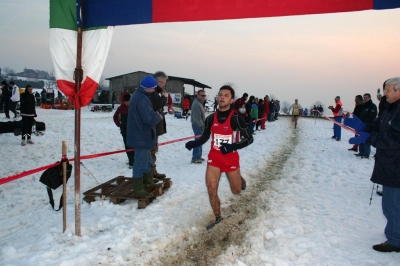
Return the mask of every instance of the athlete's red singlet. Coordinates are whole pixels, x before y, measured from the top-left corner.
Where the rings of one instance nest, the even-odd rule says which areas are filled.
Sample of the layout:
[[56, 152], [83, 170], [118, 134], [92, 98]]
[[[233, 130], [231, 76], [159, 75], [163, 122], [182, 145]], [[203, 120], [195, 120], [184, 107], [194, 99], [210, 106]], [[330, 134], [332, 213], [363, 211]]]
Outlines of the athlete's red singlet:
[[221, 172], [230, 172], [234, 171], [240, 167], [239, 162], [239, 155], [237, 151], [234, 151], [225, 155], [222, 154], [219, 147], [220, 147], [222, 143], [227, 143], [231, 144], [234, 143], [235, 137], [236, 132], [232, 129], [230, 124], [232, 116], [234, 112], [232, 110], [224, 123], [220, 124], [217, 117], [217, 112], [214, 113], [213, 125], [211, 126], [212, 138], [211, 148], [208, 157], [208, 164], [221, 169]]

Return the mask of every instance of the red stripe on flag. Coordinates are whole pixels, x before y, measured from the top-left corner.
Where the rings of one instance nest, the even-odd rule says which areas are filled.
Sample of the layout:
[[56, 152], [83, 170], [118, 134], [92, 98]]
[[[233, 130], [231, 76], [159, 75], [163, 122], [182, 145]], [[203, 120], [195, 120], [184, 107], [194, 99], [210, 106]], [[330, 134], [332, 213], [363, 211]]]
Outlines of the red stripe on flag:
[[[60, 90], [69, 98], [69, 102], [74, 104], [76, 108], [79, 108], [87, 105], [91, 101], [98, 86], [98, 83], [89, 77], [86, 77], [85, 81], [81, 85], [81, 86], [80, 90], [78, 94], [76, 94], [75, 89], [75, 83], [64, 80], [57, 80], [57, 85]], [[78, 102], [78, 97], [76, 96], [79, 96], [79, 100]]]
[[290, 1], [288, 0], [223, 0], [218, 1], [212, 0], [194, 0], [190, 1], [176, 0], [164, 1], [166, 0], [153, 0], [153, 22], [195, 21], [210, 20], [236, 19], [245, 18], [267, 17], [311, 14], [345, 12], [365, 10], [373, 9], [373, 0], [360, 0], [356, 1], [340, 0], [333, 1], [329, 0], [305, 0], [301, 1], [295, 0]]

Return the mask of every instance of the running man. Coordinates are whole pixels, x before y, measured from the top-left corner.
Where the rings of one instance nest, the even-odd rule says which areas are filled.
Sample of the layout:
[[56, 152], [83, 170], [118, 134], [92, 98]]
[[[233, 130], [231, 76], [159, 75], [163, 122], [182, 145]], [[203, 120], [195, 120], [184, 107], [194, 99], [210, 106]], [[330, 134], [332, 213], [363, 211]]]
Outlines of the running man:
[[[207, 226], [207, 230], [211, 229], [217, 224], [222, 221], [220, 205], [220, 200], [218, 196], [218, 187], [221, 176], [221, 174], [225, 172], [230, 184], [230, 187], [233, 194], [238, 194], [246, 188], [246, 182], [242, 177], [240, 172], [239, 157], [237, 150], [245, 147], [249, 145], [253, 142], [253, 138], [243, 117], [238, 114], [231, 106], [234, 101], [235, 93], [231, 86], [225, 85], [220, 88], [218, 96], [218, 102], [219, 106], [217, 111], [206, 118], [205, 123], [204, 130], [201, 137], [194, 141], [190, 141], [186, 143], [185, 147], [189, 150], [204, 144], [211, 136], [212, 138], [210, 151], [208, 157], [208, 163], [206, 171], [206, 184], [208, 191], [210, 203], [216, 218], [216, 221]], [[236, 137], [237, 130], [240, 132], [240, 136]]]
[[302, 106], [298, 103], [298, 99], [295, 99], [295, 103], [293, 104], [289, 107], [289, 112], [288, 110], [289, 114], [291, 109], [292, 109], [292, 122], [296, 123], [295, 124], [295, 128], [297, 127], [297, 123], [298, 117], [300, 113], [300, 109], [302, 109]]

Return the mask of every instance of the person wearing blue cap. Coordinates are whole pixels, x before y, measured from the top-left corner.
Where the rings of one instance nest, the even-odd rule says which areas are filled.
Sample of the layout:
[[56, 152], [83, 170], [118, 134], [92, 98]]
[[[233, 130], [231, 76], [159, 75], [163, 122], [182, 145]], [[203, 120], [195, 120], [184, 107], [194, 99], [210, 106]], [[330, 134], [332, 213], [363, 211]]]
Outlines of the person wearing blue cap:
[[151, 76], [147, 76], [141, 80], [140, 85], [132, 96], [130, 102], [128, 112], [127, 141], [127, 146], [135, 150], [135, 159], [133, 164], [132, 173], [133, 183], [134, 189], [133, 194], [137, 197], [149, 197], [153, 195], [145, 191], [144, 188], [157, 188], [163, 186], [160, 184], [155, 184], [153, 180], [151, 151], [156, 145], [156, 141], [157, 137], [156, 132], [156, 125], [160, 123], [163, 118], [160, 114], [154, 111], [152, 105], [150, 97], [152, 92], [154, 92], [157, 86], [157, 82], [155, 78]]

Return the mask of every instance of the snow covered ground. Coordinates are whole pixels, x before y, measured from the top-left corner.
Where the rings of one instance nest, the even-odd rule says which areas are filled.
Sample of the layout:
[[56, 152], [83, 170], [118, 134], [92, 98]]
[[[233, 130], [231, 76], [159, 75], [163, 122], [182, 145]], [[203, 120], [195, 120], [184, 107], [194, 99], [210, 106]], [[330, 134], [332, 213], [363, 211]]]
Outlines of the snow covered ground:
[[[374, 161], [357, 158], [348, 150], [351, 133], [342, 130], [342, 142], [332, 140], [332, 124], [328, 120], [300, 118], [295, 131], [289, 118], [281, 117], [278, 121], [267, 124], [267, 130], [257, 132], [252, 145], [240, 151], [242, 176], [247, 180], [248, 188], [239, 195], [232, 195], [226, 177], [221, 178], [219, 190], [224, 221], [208, 232], [204, 227], [214, 219], [208, 200], [204, 179], [206, 164], [198, 165], [190, 164], [191, 153], [184, 148], [184, 141], [162, 146], [158, 154], [157, 169], [173, 180], [172, 188], [145, 209], [138, 209], [135, 200], [116, 205], [98, 198], [90, 205], [84, 202], [81, 207], [82, 237], [75, 236], [73, 176], [68, 183], [67, 214], [67, 231], [62, 233], [62, 212], [54, 212], [49, 204], [45, 187], [39, 180], [41, 172], [0, 186], [0, 265], [235, 265], [399, 265], [400, 253], [385, 254], [374, 251], [371, 246], [386, 240], [383, 231], [386, 222], [381, 210], [381, 198], [374, 193], [371, 206], [370, 201], [372, 184], [369, 180]], [[33, 137], [35, 144], [22, 147], [19, 138], [10, 133], [0, 135], [0, 178], [56, 162], [61, 158], [61, 141], [68, 141], [68, 158], [73, 158], [74, 128], [74, 111], [38, 110], [38, 120], [46, 123], [45, 136]], [[86, 107], [82, 108], [81, 155], [92, 154], [123, 149], [122, 138], [112, 120], [112, 113], [93, 113]], [[81, 193], [120, 175], [131, 177], [125, 153], [81, 161]], [[160, 137], [160, 143], [193, 135], [190, 122], [167, 115], [167, 134]], [[61, 189], [54, 191], [54, 198], [58, 205]], [[209, 142], [203, 147], [203, 157], [208, 156]]]

